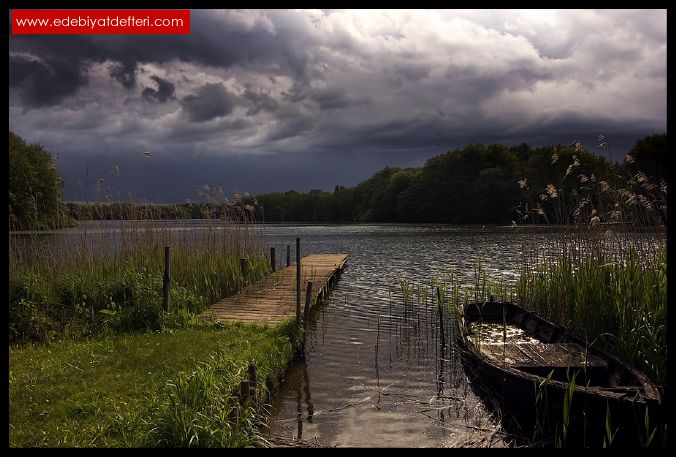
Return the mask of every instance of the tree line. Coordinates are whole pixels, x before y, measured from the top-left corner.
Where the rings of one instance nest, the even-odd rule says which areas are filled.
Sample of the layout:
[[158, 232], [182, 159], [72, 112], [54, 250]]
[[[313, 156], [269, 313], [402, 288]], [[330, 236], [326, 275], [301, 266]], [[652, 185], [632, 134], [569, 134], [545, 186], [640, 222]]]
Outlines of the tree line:
[[516, 146], [472, 144], [431, 158], [420, 168], [385, 168], [354, 187], [336, 186], [333, 192], [315, 190], [305, 193], [290, 191], [257, 195], [258, 204], [263, 208], [266, 222], [426, 222], [449, 223], [554, 223], [558, 224], [630, 222], [639, 223], [666, 223], [666, 134], [656, 134], [640, 139], [619, 164], [606, 159], [607, 142], [600, 142], [600, 151], [594, 152], [578, 141], [569, 146], [555, 145], [533, 148], [526, 143]]
[[604, 138], [599, 144], [600, 151], [593, 152], [578, 141], [569, 146], [555, 145], [534, 148], [524, 143], [517, 146], [473, 144], [432, 157], [421, 168], [385, 168], [354, 187], [335, 186], [333, 193], [315, 189], [305, 193], [291, 190], [257, 195], [237, 194], [231, 202], [210, 192], [201, 192], [202, 201], [177, 205], [140, 204], [131, 202], [63, 203], [61, 189], [63, 183], [57, 174], [55, 160], [41, 145], [30, 145], [10, 131], [9, 140], [9, 180], [10, 228], [30, 229], [57, 227], [72, 224], [73, 220], [145, 219], [227, 219], [248, 222], [374, 222], [505, 223], [617, 223], [666, 224], [667, 162], [667, 134], [654, 134], [639, 140], [619, 164], [607, 159], [608, 145]]

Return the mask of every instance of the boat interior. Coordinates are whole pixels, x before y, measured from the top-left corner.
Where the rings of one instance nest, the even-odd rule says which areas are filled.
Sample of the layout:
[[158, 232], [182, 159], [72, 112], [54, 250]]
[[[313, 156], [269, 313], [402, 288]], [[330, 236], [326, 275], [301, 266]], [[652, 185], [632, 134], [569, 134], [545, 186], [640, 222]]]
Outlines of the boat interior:
[[577, 385], [592, 387], [602, 387], [605, 391], [630, 394], [641, 390], [641, 384], [634, 374], [622, 364], [592, 348], [586, 347], [585, 343], [571, 335], [565, 327], [557, 326], [534, 314], [518, 308], [510, 303], [487, 302], [481, 307], [475, 304], [465, 307], [464, 318], [468, 337], [480, 353], [495, 365], [524, 372], [543, 377], [550, 375], [552, 380], [569, 382], [574, 378]]

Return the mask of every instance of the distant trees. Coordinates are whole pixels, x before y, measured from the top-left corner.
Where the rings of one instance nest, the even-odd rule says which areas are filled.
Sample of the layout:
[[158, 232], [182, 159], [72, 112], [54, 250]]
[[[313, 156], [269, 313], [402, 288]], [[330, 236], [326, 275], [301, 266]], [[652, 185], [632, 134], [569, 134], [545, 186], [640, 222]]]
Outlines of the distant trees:
[[[636, 174], [642, 168], [652, 183], [664, 181], [664, 196], [666, 196], [666, 135], [653, 135], [637, 141], [626, 162], [620, 165], [611, 162], [579, 145], [565, 146], [560, 145], [532, 148], [526, 143], [511, 147], [499, 144], [489, 145], [474, 144], [430, 158], [423, 167], [402, 169], [387, 167], [353, 188], [335, 186], [333, 193], [316, 190], [306, 193], [291, 191], [257, 195], [267, 222], [295, 221], [360, 222], [509, 223], [513, 220], [519, 223], [578, 223], [598, 217], [599, 222], [611, 221], [616, 215], [608, 205], [613, 204], [615, 208], [625, 205], [620, 189], [630, 190], [632, 183], [642, 184], [645, 180]], [[633, 193], [638, 200], [642, 192], [655, 189], [654, 185], [644, 184], [640, 190], [634, 189]], [[654, 193], [645, 197], [662, 202]], [[661, 208], [662, 203], [652, 205]]]
[[[633, 222], [644, 224], [666, 223], [667, 160], [665, 133], [639, 139], [621, 164], [612, 163], [601, 155], [588, 150], [582, 144], [545, 146], [534, 148], [524, 143], [516, 146], [472, 144], [431, 158], [420, 168], [384, 168], [354, 187], [335, 186], [332, 193], [316, 189], [303, 193], [292, 190], [258, 195], [236, 194], [233, 201], [205, 194], [203, 202], [174, 205], [159, 205], [124, 203], [68, 204], [69, 213], [76, 219], [202, 219], [225, 218], [246, 222], [426, 222], [453, 223], [547, 223], [551, 224]], [[22, 211], [34, 209], [33, 191], [14, 191], [10, 187], [10, 201], [23, 198], [24, 203], [16, 205]], [[18, 176], [34, 176], [29, 172], [10, 172], [10, 178], [16, 180]], [[55, 195], [42, 190], [39, 195]]]
[[10, 225], [12, 229], [33, 229], [52, 228], [67, 225], [70, 221], [61, 202], [62, 196], [61, 192], [62, 182], [56, 171], [56, 164], [48, 151], [38, 144], [28, 144], [21, 137], [10, 131], [9, 136], [9, 211]]
[[662, 179], [667, 180], [668, 161], [667, 156], [667, 134], [656, 134], [639, 139], [627, 155], [625, 162], [629, 173], [633, 175], [640, 171], [648, 177], [658, 181]]

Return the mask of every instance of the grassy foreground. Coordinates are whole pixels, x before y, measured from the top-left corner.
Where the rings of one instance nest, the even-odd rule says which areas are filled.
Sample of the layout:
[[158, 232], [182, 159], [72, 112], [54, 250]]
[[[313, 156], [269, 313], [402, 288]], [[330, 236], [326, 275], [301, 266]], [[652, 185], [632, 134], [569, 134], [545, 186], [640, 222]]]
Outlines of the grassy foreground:
[[256, 363], [259, 382], [258, 401], [263, 400], [269, 388], [275, 387], [292, 355], [293, 321], [289, 320], [274, 327], [239, 324], [201, 324], [179, 330], [122, 335], [82, 341], [61, 341], [46, 345], [26, 345], [9, 349], [9, 445], [15, 447], [56, 446], [81, 447], [216, 446], [220, 447], [243, 446], [250, 444], [261, 410], [260, 405], [245, 404], [235, 424], [229, 417], [237, 403], [233, 393], [238, 392], [240, 380], [246, 379], [248, 363]]

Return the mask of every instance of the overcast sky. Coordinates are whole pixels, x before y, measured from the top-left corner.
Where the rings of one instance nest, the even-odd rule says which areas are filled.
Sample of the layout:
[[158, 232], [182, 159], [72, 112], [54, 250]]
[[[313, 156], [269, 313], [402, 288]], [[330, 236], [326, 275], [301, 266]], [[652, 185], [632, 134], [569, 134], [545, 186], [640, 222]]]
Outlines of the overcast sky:
[[65, 180], [66, 200], [96, 199], [96, 179], [103, 178], [99, 199], [109, 187], [111, 196], [169, 202], [196, 200], [201, 185], [252, 193], [319, 188], [332, 191], [335, 185], [354, 185], [385, 166], [418, 166], [434, 155], [474, 142], [516, 144], [570, 144], [576, 137], [595, 149], [597, 134], [604, 133], [617, 159], [641, 136], [666, 132], [666, 10], [427, 11], [240, 11], [192, 10], [190, 35], [21, 35], [9, 37], [9, 128], [31, 143], [38, 142], [58, 156], [58, 171]]

